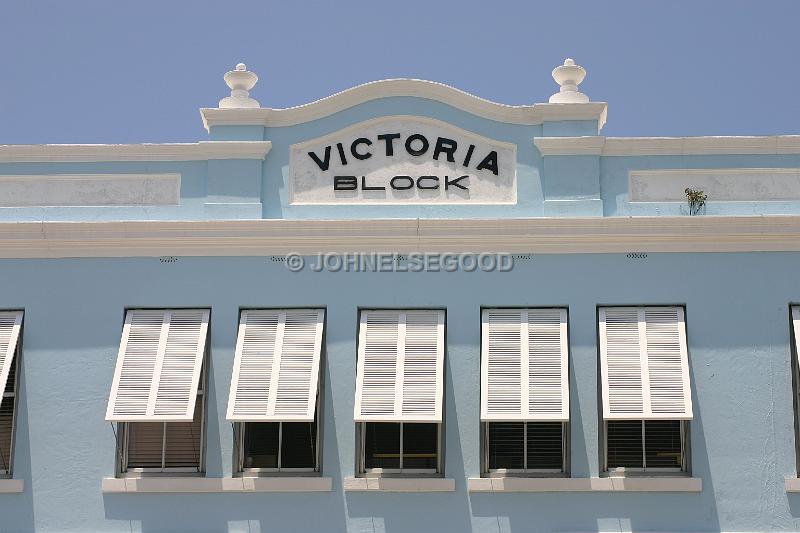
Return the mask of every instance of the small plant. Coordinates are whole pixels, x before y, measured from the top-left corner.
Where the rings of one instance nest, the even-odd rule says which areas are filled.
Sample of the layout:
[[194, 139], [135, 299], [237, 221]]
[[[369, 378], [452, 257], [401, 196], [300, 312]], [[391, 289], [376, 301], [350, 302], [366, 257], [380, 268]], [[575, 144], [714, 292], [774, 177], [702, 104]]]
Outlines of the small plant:
[[707, 196], [703, 191], [698, 189], [686, 188], [685, 191], [689, 208], [690, 215], [698, 215], [706, 204]]

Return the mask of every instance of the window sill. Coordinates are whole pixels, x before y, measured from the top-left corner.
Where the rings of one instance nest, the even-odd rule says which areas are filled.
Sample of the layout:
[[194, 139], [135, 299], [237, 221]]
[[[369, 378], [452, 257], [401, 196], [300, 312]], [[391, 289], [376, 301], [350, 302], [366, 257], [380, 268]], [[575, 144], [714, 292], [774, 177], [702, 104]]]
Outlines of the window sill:
[[0, 494], [7, 493], [20, 493], [24, 492], [24, 480], [20, 479], [0, 479]]
[[242, 493], [255, 492], [330, 492], [332, 488], [332, 479], [328, 477], [257, 477], [215, 478], [162, 477], [154, 478], [104, 478], [102, 482], [102, 492], [107, 493], [218, 493], [222, 492], [229, 493], [238, 492]]
[[425, 478], [396, 478], [376, 477], [372, 478], [362, 477], [346, 477], [343, 482], [344, 491], [355, 492], [450, 492], [455, 491], [455, 480], [448, 478], [429, 477]]
[[785, 491], [789, 493], [793, 493], [800, 492], [800, 478], [794, 477], [786, 477], [785, 480]]
[[493, 478], [468, 478], [468, 492], [500, 493], [505, 492], [680, 492], [702, 492], [702, 478], [674, 477], [648, 477], [626, 478], [611, 477], [597, 478], [548, 478], [497, 477]]

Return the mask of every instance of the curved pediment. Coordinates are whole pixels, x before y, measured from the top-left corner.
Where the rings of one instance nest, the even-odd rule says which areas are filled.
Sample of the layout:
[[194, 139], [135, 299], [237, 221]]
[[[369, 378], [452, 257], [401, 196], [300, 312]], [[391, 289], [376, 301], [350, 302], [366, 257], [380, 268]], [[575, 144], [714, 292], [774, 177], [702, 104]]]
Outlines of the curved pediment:
[[320, 119], [363, 103], [389, 97], [414, 97], [437, 101], [480, 117], [504, 123], [519, 124], [538, 124], [544, 121], [565, 120], [596, 120], [600, 129], [605, 123], [607, 105], [601, 102], [579, 103], [564, 103], [521, 105], [508, 105], [490, 101], [441, 83], [414, 79], [390, 79], [366, 83], [307, 104], [282, 109], [266, 108], [201, 108], [204, 125], [207, 129], [215, 126], [230, 125], [290, 126]]

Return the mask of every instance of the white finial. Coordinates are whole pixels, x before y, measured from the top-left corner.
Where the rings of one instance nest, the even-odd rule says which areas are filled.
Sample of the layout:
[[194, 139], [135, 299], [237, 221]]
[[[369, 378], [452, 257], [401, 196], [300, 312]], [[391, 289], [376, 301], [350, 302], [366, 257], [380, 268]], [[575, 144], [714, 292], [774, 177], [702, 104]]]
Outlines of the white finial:
[[258, 80], [258, 76], [253, 72], [248, 71], [244, 63], [238, 63], [233, 71], [229, 71], [223, 76], [226, 83], [231, 90], [230, 96], [226, 97], [219, 101], [219, 108], [260, 108], [259, 102], [249, 96], [249, 92], [254, 87]]
[[586, 75], [586, 71], [583, 67], [576, 65], [573, 59], [567, 58], [562, 66], [556, 67], [552, 72], [553, 79], [560, 85], [560, 91], [549, 98], [549, 103], [585, 103], [589, 102], [588, 96], [578, 91], [578, 85], [582, 82]]

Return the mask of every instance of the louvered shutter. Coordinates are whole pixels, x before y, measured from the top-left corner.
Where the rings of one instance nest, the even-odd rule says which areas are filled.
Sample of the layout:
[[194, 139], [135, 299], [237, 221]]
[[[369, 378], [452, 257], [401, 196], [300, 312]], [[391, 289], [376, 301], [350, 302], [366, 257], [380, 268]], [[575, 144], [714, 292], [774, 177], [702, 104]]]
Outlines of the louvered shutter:
[[315, 414], [324, 321], [324, 311], [317, 309], [287, 309], [283, 310], [244, 310], [241, 314], [228, 407], [227, 419], [233, 421], [282, 421], [286, 422], [313, 421]]
[[414, 310], [404, 311], [382, 310], [369, 310], [361, 312], [356, 384], [355, 421], [360, 422], [374, 421], [382, 422], [442, 422], [442, 410], [444, 345], [444, 310]]
[[692, 419], [692, 408], [684, 314], [683, 307], [610, 307], [599, 309], [600, 347], [604, 419], [627, 420]]
[[105, 420], [122, 422], [192, 421], [205, 348], [209, 316], [209, 311], [201, 309], [182, 309], [178, 310], [131, 310], [127, 312]]
[[505, 421], [536, 421], [569, 420], [568, 350], [567, 333], [567, 314], [565, 309], [484, 309], [482, 313], [481, 404], [481, 420], [498, 422]]
[[792, 306], [791, 311], [794, 337], [795, 345], [795, 354], [800, 363], [800, 306]]
[[22, 324], [23, 311], [4, 311], [0, 313], [0, 407], [2, 404], [2, 398], [16, 352], [20, 329]]

